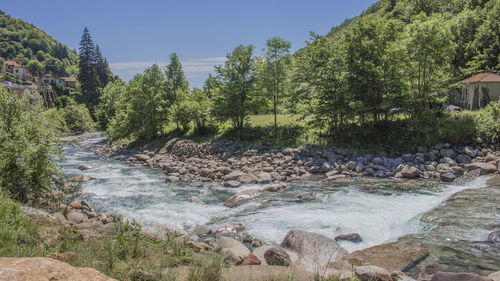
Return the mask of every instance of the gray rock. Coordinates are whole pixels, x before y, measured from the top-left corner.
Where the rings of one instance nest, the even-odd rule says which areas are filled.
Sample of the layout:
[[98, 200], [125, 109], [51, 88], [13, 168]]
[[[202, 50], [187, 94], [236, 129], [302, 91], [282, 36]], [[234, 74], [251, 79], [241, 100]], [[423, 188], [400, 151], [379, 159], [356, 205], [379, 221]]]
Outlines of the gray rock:
[[333, 170], [333, 168], [328, 162], [324, 162], [321, 169], [322, 169], [322, 172], [326, 173]]
[[232, 196], [228, 199], [225, 201], [224, 206], [232, 208], [243, 204], [258, 196], [262, 194], [263, 191], [258, 189], [248, 189], [239, 192]]
[[497, 171], [497, 166], [496, 168], [494, 164], [488, 163], [474, 162], [476, 163], [472, 163], [465, 166], [466, 170], [469, 171], [477, 169], [480, 169], [481, 171], [481, 175], [485, 175], [493, 173]]
[[203, 202], [199, 197], [195, 196], [191, 196], [190, 201], [193, 203], [203, 203]]
[[179, 178], [175, 176], [168, 176], [166, 179], [167, 182], [178, 182], [179, 180]]
[[462, 164], [467, 164], [471, 162], [472, 158], [468, 155], [464, 154], [460, 154], [456, 159], [457, 163]]
[[456, 178], [455, 174], [450, 172], [448, 172], [440, 175], [442, 176], [440, 177], [441, 181], [446, 182], [453, 182]]
[[265, 245], [266, 246], [261, 246], [253, 249], [252, 254], [253, 254], [263, 263], [260, 265], [268, 265], [265, 259], [264, 255], [267, 250], [271, 248], [273, 248], [273, 246]]
[[279, 247], [272, 247], [265, 251], [264, 256], [265, 260], [268, 265], [281, 266], [287, 266], [291, 264], [291, 260], [289, 254], [283, 249]]
[[411, 179], [419, 177], [420, 171], [416, 167], [410, 166], [405, 166], [401, 171], [401, 175], [405, 178]]
[[80, 165], [78, 169], [81, 170], [87, 170], [92, 169], [92, 167], [86, 164], [81, 164], [83, 165]]
[[477, 151], [474, 149], [470, 147], [465, 147], [464, 149], [464, 153], [469, 156], [473, 158], [477, 156]]
[[331, 262], [335, 262], [347, 254], [348, 252], [343, 248], [334, 240], [319, 234], [298, 230], [292, 230], [287, 233], [280, 246], [288, 252], [295, 252], [299, 258], [299, 262], [303, 264], [306, 269], [313, 271], [319, 266], [324, 266]]
[[214, 242], [214, 247], [216, 251], [221, 251], [225, 256], [229, 256], [228, 250], [233, 254], [238, 257], [242, 260], [247, 257], [250, 252], [248, 248], [238, 241], [232, 238], [228, 237], [221, 237]]
[[384, 161], [383, 159], [379, 157], [376, 157], [372, 159], [372, 163], [376, 165], [384, 165]]
[[500, 271], [496, 271], [498, 272], [495, 272], [489, 275], [488, 277], [493, 280], [496, 281], [500, 281]]
[[199, 225], [193, 230], [192, 234], [198, 236], [205, 236], [211, 234], [213, 232], [211, 228], [209, 226], [205, 225]]
[[68, 220], [78, 224], [79, 223], [83, 222], [83, 221], [88, 218], [82, 213], [77, 211], [70, 211], [67, 216], [67, 218]]
[[264, 172], [262, 172], [257, 175], [258, 181], [260, 183], [268, 183], [272, 182], [272, 177], [270, 173]]
[[242, 184], [238, 181], [234, 180], [232, 180], [224, 182], [224, 186], [229, 187], [236, 188], [240, 186]]
[[337, 241], [351, 241], [349, 242], [359, 243], [363, 241], [361, 237], [358, 233], [351, 233], [349, 234], [345, 234], [339, 235], [334, 238]]
[[392, 278], [390, 273], [386, 270], [382, 268], [375, 266], [359, 266], [355, 268], [355, 274], [357, 278], [361, 281], [392, 281]]

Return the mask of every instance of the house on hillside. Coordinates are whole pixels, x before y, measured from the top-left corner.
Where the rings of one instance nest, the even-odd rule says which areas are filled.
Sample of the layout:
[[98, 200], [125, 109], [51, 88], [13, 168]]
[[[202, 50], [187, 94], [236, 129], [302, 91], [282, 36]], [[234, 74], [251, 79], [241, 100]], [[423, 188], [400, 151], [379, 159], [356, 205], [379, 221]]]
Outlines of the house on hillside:
[[499, 100], [500, 94], [500, 75], [492, 72], [488, 73], [483, 73], [477, 74], [473, 76], [462, 81], [463, 87], [460, 95], [455, 96], [455, 103], [459, 104], [462, 108], [470, 110], [475, 110], [483, 108], [491, 102]]
[[76, 83], [77, 81], [76, 77], [59, 77], [60, 79], [64, 81], [64, 87], [74, 88], [76, 87]]
[[4, 63], [2, 67], [2, 73], [7, 73], [5, 72], [11, 73], [18, 79], [26, 81], [31, 80], [33, 78], [28, 69], [26, 66], [20, 64], [15, 60], [11, 61], [4, 61]]
[[39, 79], [41, 87], [42, 86], [53, 86], [61, 88], [65, 87], [69, 87], [72, 88], [76, 87], [76, 78], [74, 77], [57, 77], [50, 74], [45, 74]]

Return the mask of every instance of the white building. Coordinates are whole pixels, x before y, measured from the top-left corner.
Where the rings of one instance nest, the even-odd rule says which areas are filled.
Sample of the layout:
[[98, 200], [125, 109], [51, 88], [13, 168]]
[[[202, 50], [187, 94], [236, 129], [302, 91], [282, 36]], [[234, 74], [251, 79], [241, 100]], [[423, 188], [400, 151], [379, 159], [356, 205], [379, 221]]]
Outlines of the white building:
[[475, 110], [483, 108], [491, 102], [499, 100], [500, 96], [500, 75], [493, 73], [480, 73], [460, 82], [464, 85], [460, 98], [460, 102], [461, 106], [465, 109], [471, 110]]

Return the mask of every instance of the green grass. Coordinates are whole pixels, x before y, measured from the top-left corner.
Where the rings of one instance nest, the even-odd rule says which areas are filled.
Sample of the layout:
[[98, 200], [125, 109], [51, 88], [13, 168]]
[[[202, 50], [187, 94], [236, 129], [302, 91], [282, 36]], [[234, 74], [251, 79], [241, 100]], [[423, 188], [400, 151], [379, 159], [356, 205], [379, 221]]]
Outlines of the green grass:
[[[62, 260], [74, 266], [95, 268], [103, 273], [119, 280], [174, 280], [164, 273], [166, 268], [188, 267], [193, 277], [189, 280], [218, 280], [217, 276], [221, 276], [220, 270], [214, 271], [217, 267], [221, 268], [223, 264], [219, 255], [215, 253], [200, 252], [188, 247], [183, 243], [176, 242], [172, 239], [165, 241], [152, 240], [141, 233], [140, 229], [126, 223], [119, 224], [114, 234], [107, 235], [98, 239], [82, 240], [81, 236], [72, 228], [64, 228], [60, 225], [39, 221], [20, 212], [17, 204], [4, 197], [0, 197], [0, 257], [55, 257], [61, 254], [72, 257], [68, 260]], [[210, 279], [202, 279], [208, 276]]]

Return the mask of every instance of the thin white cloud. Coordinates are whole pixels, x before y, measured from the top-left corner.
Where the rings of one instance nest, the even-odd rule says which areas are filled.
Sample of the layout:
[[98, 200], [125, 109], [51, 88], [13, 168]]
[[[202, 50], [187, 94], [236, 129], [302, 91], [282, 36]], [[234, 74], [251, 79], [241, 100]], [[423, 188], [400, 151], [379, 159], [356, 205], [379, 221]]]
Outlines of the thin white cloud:
[[[183, 69], [187, 79], [189, 80], [192, 78], [200, 78], [207, 77], [209, 73], [213, 73], [214, 69], [214, 66], [223, 64], [227, 58], [224, 57], [214, 57], [210, 58], [203, 58], [191, 60], [183, 61], [182, 62]], [[113, 73], [119, 75], [122, 79], [127, 80], [131, 79], [136, 74], [141, 73], [148, 67], [156, 63], [159, 67], [163, 69], [167, 66], [169, 62], [141, 61], [143, 62], [120, 62], [110, 63], [110, 67]], [[195, 86], [200, 86], [198, 85], [192, 85]]]

